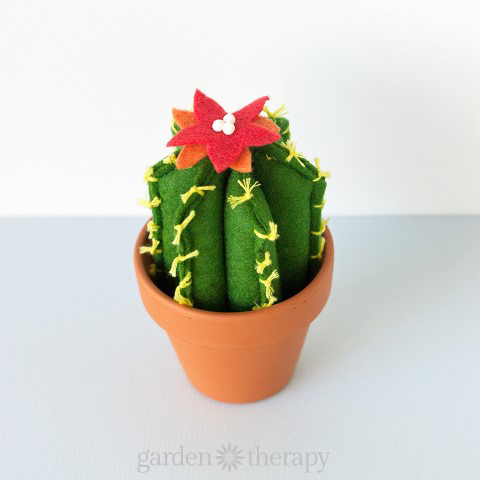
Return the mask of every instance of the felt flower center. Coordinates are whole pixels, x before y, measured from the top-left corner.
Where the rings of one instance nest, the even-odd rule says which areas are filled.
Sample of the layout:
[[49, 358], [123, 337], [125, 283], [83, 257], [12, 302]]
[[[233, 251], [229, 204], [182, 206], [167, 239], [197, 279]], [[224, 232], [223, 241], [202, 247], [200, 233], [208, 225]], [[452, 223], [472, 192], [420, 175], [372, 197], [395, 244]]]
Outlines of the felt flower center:
[[228, 113], [222, 118], [224, 119], [219, 119], [215, 120], [212, 124], [212, 129], [216, 132], [222, 132], [226, 135], [230, 135], [234, 133], [235, 129], [235, 124], [234, 126], [236, 120], [234, 114]]

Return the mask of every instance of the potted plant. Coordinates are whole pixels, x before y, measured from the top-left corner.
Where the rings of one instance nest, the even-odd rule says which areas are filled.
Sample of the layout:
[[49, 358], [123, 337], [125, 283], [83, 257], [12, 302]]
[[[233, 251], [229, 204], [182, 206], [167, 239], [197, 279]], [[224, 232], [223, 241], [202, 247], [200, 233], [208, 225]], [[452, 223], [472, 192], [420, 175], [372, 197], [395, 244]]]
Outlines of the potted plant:
[[270, 396], [287, 384], [294, 370], [309, 326], [321, 311], [328, 299], [332, 278], [334, 253], [332, 238], [322, 214], [328, 172], [321, 171], [318, 160], [315, 167], [298, 152], [290, 139], [289, 122], [283, 115], [283, 108], [271, 113], [264, 105], [268, 97], [261, 98], [232, 114], [225, 111], [220, 105], [197, 90], [194, 99], [194, 112], [173, 109], [172, 138], [167, 145], [176, 147], [173, 153], [147, 170], [145, 175], [150, 197], [145, 203], [152, 211], [152, 217], [139, 234], [135, 248], [134, 263], [142, 301], [152, 318], [167, 331], [188, 378], [195, 387], [208, 396], [227, 402], [250, 402]]

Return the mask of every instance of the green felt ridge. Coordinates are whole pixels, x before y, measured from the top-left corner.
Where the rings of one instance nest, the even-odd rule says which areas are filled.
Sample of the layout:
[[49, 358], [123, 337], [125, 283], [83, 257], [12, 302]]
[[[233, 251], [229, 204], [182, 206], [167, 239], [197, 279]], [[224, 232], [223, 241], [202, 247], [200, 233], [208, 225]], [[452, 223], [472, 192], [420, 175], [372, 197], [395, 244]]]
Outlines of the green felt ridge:
[[[225, 234], [227, 281], [230, 310], [235, 311], [251, 310], [255, 306], [269, 304], [265, 286], [259, 279], [266, 280], [273, 271], [278, 269], [276, 241], [264, 239], [255, 234], [255, 230], [262, 235], [268, 235], [270, 230], [269, 223], [273, 221], [269, 206], [260, 186], [252, 189], [253, 198], [243, 202], [233, 208], [228, 199], [234, 197], [242, 197], [246, 192], [238, 182], [250, 178], [253, 186], [255, 179], [252, 174], [247, 174], [231, 171], [226, 190], [225, 219]], [[256, 271], [256, 261], [263, 262], [267, 250], [270, 255], [271, 265], [267, 266], [261, 274]], [[281, 301], [280, 282], [275, 278], [271, 283], [274, 293], [274, 297]]]
[[286, 298], [290, 297], [302, 289], [305, 285], [307, 277], [310, 248], [310, 240], [312, 227], [311, 208], [313, 181], [316, 175], [316, 170], [311, 171], [306, 165], [307, 161], [303, 158], [304, 168], [295, 158], [287, 162], [288, 151], [276, 144], [254, 150], [254, 173], [261, 185], [272, 214], [274, 221], [278, 226], [278, 232], [280, 236], [277, 242], [282, 290]]
[[[161, 282], [163, 287], [164, 282], [161, 281], [165, 279], [164, 265], [163, 242], [163, 238], [162, 234], [163, 230], [163, 220], [160, 205], [155, 207], [151, 206], [152, 218], [151, 220], [154, 225], [154, 230], [149, 234], [150, 238], [155, 238], [159, 243], [157, 250], [161, 252], [153, 254], [153, 263], [155, 267], [154, 273], [151, 271], [152, 276], [159, 282]], [[168, 157], [167, 157], [153, 166], [152, 178], [156, 178], [157, 181], [147, 181], [148, 187], [149, 200], [152, 201], [156, 198], [160, 198], [157, 180], [169, 172], [175, 170], [175, 165], [171, 163], [167, 163]]]
[[[157, 285], [172, 297], [180, 291], [183, 303], [210, 311], [243, 311], [265, 306], [289, 298], [304, 288], [320, 269], [323, 233], [322, 217], [326, 180], [304, 156], [291, 156], [289, 123], [286, 118], [271, 118], [280, 127], [282, 138], [276, 143], [262, 147], [251, 148], [253, 172], [245, 174], [230, 169], [218, 175], [207, 157], [189, 169], [177, 170], [170, 156], [154, 165], [152, 176], [155, 181], [148, 181], [150, 202], [158, 196], [160, 205], [152, 207], [152, 218], [155, 228], [151, 235], [158, 241], [161, 252], [153, 255], [156, 270], [152, 275]], [[238, 182], [260, 183], [252, 189], [251, 196], [232, 208], [231, 197], [243, 198], [245, 190]], [[177, 232], [174, 228], [186, 219], [193, 210], [195, 215], [182, 230], [178, 246], [173, 244]], [[197, 250], [199, 255], [177, 263], [175, 278], [169, 272], [176, 257], [186, 255]], [[181, 197], [193, 187], [216, 187], [205, 191], [203, 195], [193, 192], [184, 203]], [[281, 278], [272, 278], [270, 297], [264, 283], [275, 270]], [[278, 236], [275, 240], [265, 238], [271, 231], [271, 221], [277, 226]], [[264, 261], [267, 251], [271, 261], [258, 271], [256, 267]]]
[[280, 134], [282, 138], [281, 141], [285, 142], [290, 139], [290, 127], [289, 120], [284, 117], [277, 117], [275, 118], [270, 118], [275, 124], [279, 126], [280, 130]]
[[[167, 277], [167, 286], [177, 285], [190, 271], [192, 276], [192, 284], [181, 291], [183, 296], [190, 298], [196, 307], [214, 311], [224, 311], [226, 306], [226, 285], [224, 261], [223, 207], [225, 175], [216, 173], [211, 163], [205, 158], [193, 167], [183, 170], [172, 169], [158, 179], [158, 193], [161, 200], [160, 206], [162, 217], [162, 239], [165, 271], [169, 271], [175, 258], [180, 255], [184, 256], [198, 249], [199, 255], [178, 263], [176, 278]], [[196, 215], [181, 233], [179, 246], [172, 244], [176, 235], [175, 225], [180, 225], [193, 209]], [[192, 186], [207, 186], [216, 186], [215, 190], [207, 191], [202, 195], [194, 192], [184, 204], [181, 196], [189, 191]]]
[[[327, 186], [325, 177], [321, 177], [321, 178], [313, 182], [313, 187], [310, 205], [311, 210], [311, 232], [317, 232], [321, 231], [323, 207], [324, 207], [325, 191]], [[307, 281], [311, 281], [318, 272], [321, 264], [321, 259], [318, 255], [323, 237], [323, 231], [321, 235], [310, 234], [310, 245], [308, 263]]]

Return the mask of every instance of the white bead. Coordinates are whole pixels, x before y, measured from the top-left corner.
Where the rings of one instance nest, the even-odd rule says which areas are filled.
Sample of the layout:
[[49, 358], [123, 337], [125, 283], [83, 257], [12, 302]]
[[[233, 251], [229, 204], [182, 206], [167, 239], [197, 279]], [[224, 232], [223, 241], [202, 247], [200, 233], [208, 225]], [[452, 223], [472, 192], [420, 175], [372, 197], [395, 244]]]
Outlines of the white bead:
[[234, 124], [236, 120], [234, 115], [230, 113], [228, 113], [223, 117], [223, 121], [226, 123], [230, 123]]
[[219, 132], [221, 132], [224, 126], [224, 122], [223, 120], [217, 119], [212, 123], [212, 127], [214, 131]]
[[234, 133], [235, 129], [235, 127], [233, 123], [224, 123], [223, 126], [223, 133], [226, 135], [230, 135]]

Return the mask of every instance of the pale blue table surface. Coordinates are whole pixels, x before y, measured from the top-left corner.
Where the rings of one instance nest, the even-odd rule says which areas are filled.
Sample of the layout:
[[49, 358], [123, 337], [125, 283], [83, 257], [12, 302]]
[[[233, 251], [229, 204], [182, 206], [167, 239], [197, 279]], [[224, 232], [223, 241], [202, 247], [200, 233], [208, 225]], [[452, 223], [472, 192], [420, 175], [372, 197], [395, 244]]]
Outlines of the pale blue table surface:
[[404, 479], [479, 479], [480, 461], [480, 218], [334, 218], [330, 224], [335, 241], [336, 255], [333, 291], [328, 305], [310, 329], [297, 371], [288, 387], [270, 399], [250, 405], [224, 405], [202, 396], [189, 385], [165, 333], [148, 317], [139, 299], [132, 264], [133, 244], [144, 218], [0, 219], [0, 470], [4, 479], [130, 479], [144, 477], [137, 472], [139, 452], [175, 452], [182, 446], [186, 452], [213, 452], [230, 442], [246, 452], [258, 445], [262, 452], [330, 452], [323, 472], [306, 474], [301, 466], [241, 466], [237, 472], [221, 471], [220, 466], [153, 466], [146, 478], [192, 479], [243, 478], [278, 479], [305, 478], [389, 480]]

